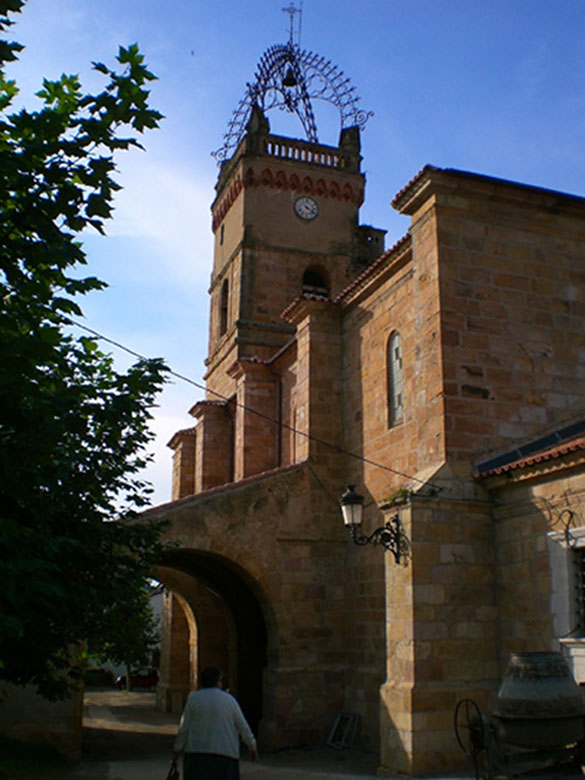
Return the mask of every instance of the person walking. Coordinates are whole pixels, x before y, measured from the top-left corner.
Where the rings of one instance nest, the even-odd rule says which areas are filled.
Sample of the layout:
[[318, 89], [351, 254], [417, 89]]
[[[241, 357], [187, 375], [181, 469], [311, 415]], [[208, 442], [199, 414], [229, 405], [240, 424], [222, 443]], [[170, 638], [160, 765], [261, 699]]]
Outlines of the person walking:
[[217, 667], [211, 666], [204, 669], [201, 674], [201, 688], [190, 695], [184, 707], [174, 748], [175, 758], [183, 753], [183, 780], [240, 780], [239, 761], [240, 749], [239, 736], [249, 748], [251, 758], [255, 761], [258, 755], [256, 741], [236, 699], [230, 694], [222, 689], [222, 671]]

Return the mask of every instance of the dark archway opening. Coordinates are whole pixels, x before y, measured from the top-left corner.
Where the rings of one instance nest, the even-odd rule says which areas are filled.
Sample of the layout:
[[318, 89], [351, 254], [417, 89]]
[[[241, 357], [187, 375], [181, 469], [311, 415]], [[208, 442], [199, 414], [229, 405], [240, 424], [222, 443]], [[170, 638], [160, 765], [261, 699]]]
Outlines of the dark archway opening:
[[302, 280], [302, 287], [303, 293], [329, 297], [329, 283], [326, 274], [321, 268], [315, 267], [309, 267], [304, 272]]
[[220, 556], [211, 553], [188, 549], [179, 549], [166, 553], [160, 565], [177, 570], [200, 580], [220, 595], [230, 609], [235, 625], [236, 645], [235, 649], [237, 689], [233, 690], [254, 733], [258, 735], [258, 726], [262, 716], [263, 682], [263, 672], [268, 660], [268, 635], [264, 615], [259, 601], [249, 584], [244, 572]]

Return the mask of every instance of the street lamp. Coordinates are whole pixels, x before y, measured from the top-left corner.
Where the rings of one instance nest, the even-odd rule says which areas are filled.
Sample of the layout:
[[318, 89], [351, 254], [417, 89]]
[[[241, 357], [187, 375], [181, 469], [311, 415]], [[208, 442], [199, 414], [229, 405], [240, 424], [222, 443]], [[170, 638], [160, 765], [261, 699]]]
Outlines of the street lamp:
[[362, 522], [364, 497], [355, 491], [355, 485], [349, 485], [340, 498], [340, 504], [344, 525], [350, 529], [353, 542], [361, 546], [371, 543], [375, 546], [380, 545], [393, 554], [397, 564], [401, 563], [401, 558], [407, 557], [409, 545], [408, 539], [401, 527], [398, 514], [396, 514], [387, 521], [384, 526], [377, 529], [369, 536], [357, 533], [358, 529]]

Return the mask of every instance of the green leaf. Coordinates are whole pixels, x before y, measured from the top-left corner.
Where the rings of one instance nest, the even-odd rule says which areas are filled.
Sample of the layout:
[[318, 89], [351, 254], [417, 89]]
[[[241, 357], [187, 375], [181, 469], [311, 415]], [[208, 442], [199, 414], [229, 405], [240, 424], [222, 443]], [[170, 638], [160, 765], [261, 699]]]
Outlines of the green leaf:
[[[44, 103], [39, 110], [8, 113], [18, 87], [0, 73], [0, 146], [2, 186], [0, 190], [0, 557], [4, 564], [0, 596], [0, 679], [19, 685], [33, 684], [44, 697], [63, 697], [78, 681], [80, 671], [70, 665], [87, 652], [71, 653], [81, 642], [88, 650], [128, 659], [138, 658], [152, 635], [143, 584], [162, 554], [161, 524], [127, 522], [119, 517], [120, 505], [129, 509], [128, 516], [148, 503], [149, 490], [138, 473], [149, 457], [151, 410], [167, 371], [161, 361], [141, 361], [125, 372], [118, 372], [111, 357], [100, 350], [97, 340], [78, 334], [71, 317], [82, 317], [79, 297], [106, 284], [81, 272], [87, 261], [79, 236], [88, 226], [102, 232], [113, 211], [113, 196], [120, 186], [114, 179], [116, 153], [138, 144], [135, 134], [155, 125], [161, 116], [150, 108], [144, 84], [151, 78], [136, 44], [120, 51], [121, 74], [98, 62], [93, 66], [106, 83], [98, 94], [84, 94], [77, 76], [62, 75], [58, 80], [45, 79], [38, 94]], [[8, 14], [21, 10], [21, 0], [0, 0], [0, 30], [12, 24]], [[5, 42], [0, 47], [0, 62], [14, 58], [21, 46]], [[126, 623], [119, 621], [122, 614], [131, 616]]]
[[107, 218], [109, 218], [112, 210], [106, 198], [98, 195], [93, 194], [88, 197], [86, 211], [87, 216], [97, 216]]

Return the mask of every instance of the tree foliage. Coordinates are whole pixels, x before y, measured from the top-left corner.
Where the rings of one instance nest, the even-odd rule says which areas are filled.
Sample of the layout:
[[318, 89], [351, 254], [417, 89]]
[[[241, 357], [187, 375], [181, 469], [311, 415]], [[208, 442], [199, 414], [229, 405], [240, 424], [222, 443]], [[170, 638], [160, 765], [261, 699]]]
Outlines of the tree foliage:
[[131, 671], [143, 666], [151, 666], [153, 662], [153, 654], [160, 642], [160, 627], [158, 618], [153, 614], [152, 597], [157, 590], [156, 586], [146, 583], [133, 605], [119, 601], [104, 614], [104, 628], [103, 635], [109, 638], [105, 641], [100, 655], [95, 659], [99, 662], [110, 661], [117, 665], [125, 665], [127, 669], [127, 688], [131, 689]]
[[[122, 374], [90, 338], [72, 335], [70, 317], [81, 315], [78, 296], [104, 288], [104, 282], [78, 272], [87, 261], [78, 234], [89, 227], [104, 233], [104, 222], [111, 217], [113, 196], [119, 185], [113, 180], [115, 152], [139, 146], [136, 134], [157, 126], [162, 115], [148, 107], [148, 84], [153, 80], [136, 45], [119, 49], [117, 70], [95, 62], [94, 67], [104, 78], [105, 88], [96, 94], [84, 94], [77, 77], [64, 75], [56, 81], [45, 80], [38, 95], [42, 106], [37, 110], [11, 108], [18, 91], [15, 83], [6, 77], [5, 64], [16, 57], [22, 46], [5, 40], [0, 46], [0, 382], [0, 554], [3, 575], [0, 596], [0, 678], [19, 684], [33, 683], [47, 699], [64, 695], [76, 673], [70, 662], [81, 642], [91, 656], [116, 639], [105, 635], [113, 609], [141, 609], [144, 583], [160, 553], [160, 525], [133, 521], [135, 510], [148, 503], [148, 488], [138, 474], [149, 458], [143, 452], [150, 439], [148, 423], [155, 396], [162, 384], [165, 368], [161, 360], [141, 361]], [[24, 0], [0, 0], [0, 32], [6, 32]]]

